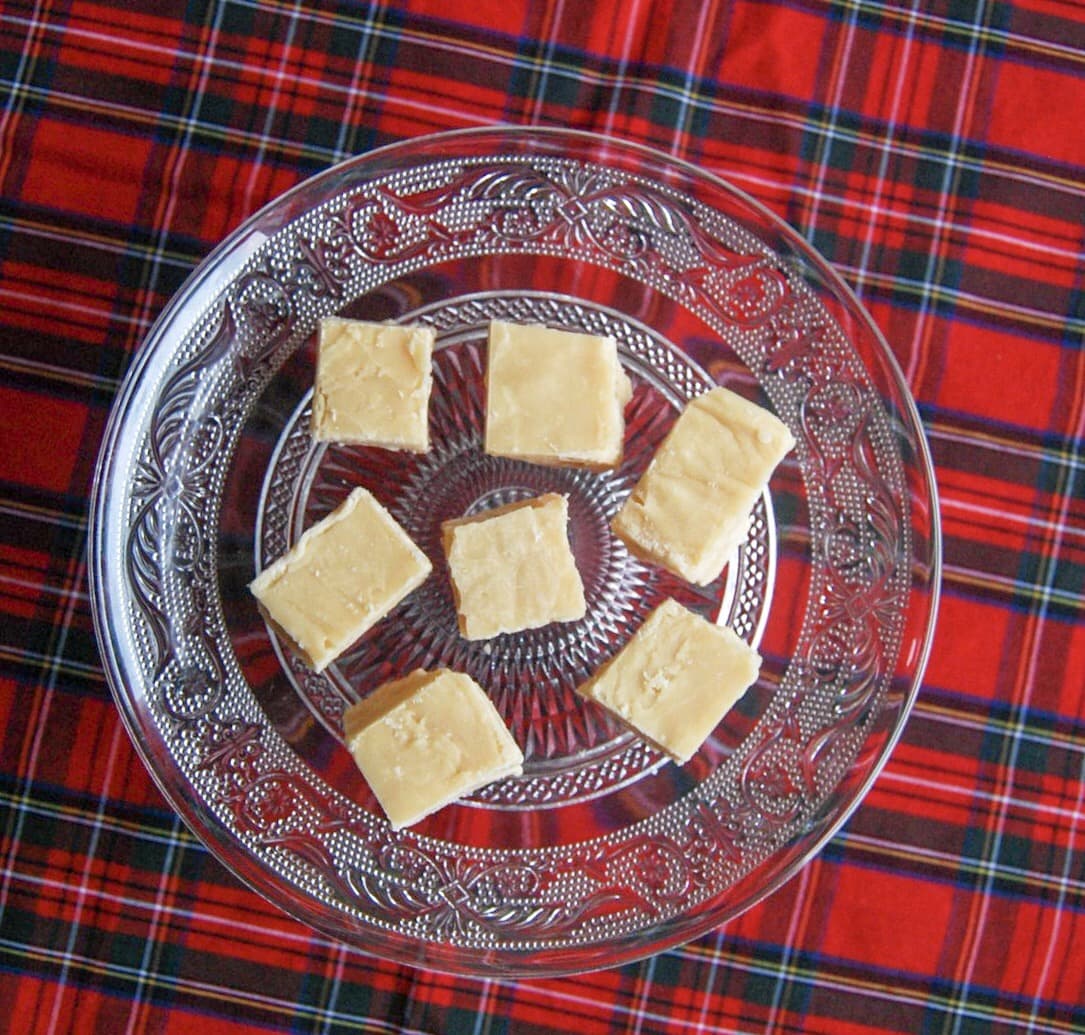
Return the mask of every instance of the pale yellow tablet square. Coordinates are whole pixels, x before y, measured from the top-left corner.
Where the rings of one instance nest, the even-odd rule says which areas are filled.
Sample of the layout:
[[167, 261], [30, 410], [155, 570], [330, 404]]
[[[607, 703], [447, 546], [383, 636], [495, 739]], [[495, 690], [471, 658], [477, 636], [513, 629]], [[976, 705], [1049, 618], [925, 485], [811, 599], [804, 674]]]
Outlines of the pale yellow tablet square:
[[519, 325], [495, 320], [490, 326], [487, 359], [485, 449], [489, 454], [522, 459], [545, 465], [564, 465], [602, 468], [615, 466], [621, 460], [625, 427], [624, 410], [633, 389], [620, 364], [614, 339], [534, 325]]
[[435, 339], [433, 328], [422, 326], [399, 326], [331, 317], [320, 321], [316, 374], [313, 397], [311, 431], [315, 440], [372, 445], [387, 448], [423, 452], [429, 448], [428, 408], [432, 385], [432, 352]]
[[624, 648], [577, 690], [583, 697], [601, 704], [681, 765], [697, 751], [727, 713], [758, 677], [761, 661], [758, 654], [728, 627], [716, 626], [669, 598], [656, 608]]
[[394, 829], [410, 826], [448, 804], [496, 780], [522, 772], [523, 754], [484, 691], [467, 675], [445, 669], [429, 672], [420, 669], [401, 679], [383, 685], [344, 713], [343, 724], [348, 747]]
[[249, 586], [267, 617], [285, 635], [312, 668], [319, 672], [388, 613], [429, 575], [431, 563], [372, 494], [360, 486], [333, 512], [303, 533], [294, 546], [255, 578]]
[[633, 552], [669, 570], [689, 581], [703, 586], [713, 581], [746, 536], [750, 513], [778, 463], [796, 444], [788, 428], [775, 415], [720, 386], [689, 402], [611, 524], [615, 532]]
[[583, 586], [568, 539], [568, 507], [566, 498], [559, 494], [548, 494], [466, 518], [443, 523], [443, 541], [458, 612], [460, 629], [465, 638], [475, 640], [582, 618], [586, 609]]

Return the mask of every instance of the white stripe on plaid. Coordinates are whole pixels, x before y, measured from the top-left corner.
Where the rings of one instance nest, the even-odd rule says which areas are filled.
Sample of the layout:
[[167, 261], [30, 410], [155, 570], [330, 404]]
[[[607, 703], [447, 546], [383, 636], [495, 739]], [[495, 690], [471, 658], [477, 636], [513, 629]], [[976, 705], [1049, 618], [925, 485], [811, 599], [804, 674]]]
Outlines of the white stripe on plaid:
[[713, 23], [717, 10], [716, 0], [706, 0], [700, 7], [697, 25], [691, 36], [692, 50], [688, 60], [685, 64], [686, 73], [681, 91], [679, 105], [679, 113], [674, 129], [670, 151], [671, 155], [681, 156], [689, 130], [692, 118], [694, 92], [693, 85], [696, 79], [700, 77], [705, 58], [705, 50], [712, 37], [707, 26]]
[[[882, 208], [883, 188], [890, 183], [888, 173], [890, 160], [898, 130], [897, 122], [901, 112], [901, 103], [904, 98], [920, 0], [914, 0], [907, 14], [906, 25], [900, 52], [896, 61], [896, 71], [891, 103], [886, 118], [885, 139], [877, 144], [879, 155], [878, 173], [874, 187], [874, 195], [870, 202], [869, 211], [876, 212]], [[857, 268], [853, 274], [852, 285], [858, 296], [862, 299], [875, 240], [875, 220], [869, 220], [863, 241]]]
[[955, 109], [948, 150], [944, 156], [943, 173], [935, 219], [923, 282], [933, 288], [934, 292], [922, 291], [913, 335], [914, 347], [909, 350], [905, 371], [907, 382], [911, 385], [919, 384], [929, 355], [934, 323], [930, 318], [932, 297], [944, 284], [946, 245], [949, 239], [951, 200], [957, 197], [961, 174], [960, 157], [965, 129], [971, 119], [977, 91], [976, 69], [990, 7], [985, 0], [981, 0], [977, 12], [977, 24], [969, 27], [968, 44], [962, 83], [956, 85], [958, 101]]
[[[70, 1019], [70, 1012], [60, 1013], [66, 1000], [73, 990], [68, 987], [68, 976], [75, 953], [75, 946], [81, 930], [80, 923], [92, 884], [91, 871], [96, 860], [97, 848], [102, 829], [101, 822], [107, 811], [108, 797], [104, 789], [99, 797], [81, 875], [74, 890], [75, 904], [65, 949], [61, 955], [62, 962], [58, 979], [52, 986], [53, 1000], [49, 1026], [49, 1030], [57, 1030], [61, 1018]], [[117, 722], [112, 729], [107, 755], [106, 774], [112, 774], [120, 746], [125, 740], [126, 735], [121, 724]], [[69, 884], [68, 891], [73, 891]]]
[[257, 206], [254, 200], [254, 194], [258, 178], [263, 171], [263, 163], [268, 150], [268, 145], [272, 142], [271, 133], [272, 126], [279, 109], [279, 102], [284, 84], [287, 78], [286, 69], [298, 27], [300, 8], [296, 0], [287, 20], [278, 63], [272, 72], [271, 83], [271, 94], [265, 109], [263, 125], [258, 137], [255, 159], [250, 165], [248, 178], [242, 194], [242, 210], [251, 213]]
[[[151, 984], [175, 992], [184, 992], [196, 997], [205, 996], [209, 1004], [262, 1007], [293, 1023], [312, 1019], [321, 1020], [327, 1018], [341, 1026], [373, 1032], [391, 1032], [401, 1035], [405, 1031], [393, 1022], [371, 1018], [359, 1018], [351, 1014], [331, 1012], [314, 1007], [304, 1002], [240, 989], [224, 984], [219, 984], [162, 973], [151, 975]], [[0, 936], [0, 948], [12, 948], [25, 958], [54, 965], [61, 963], [100, 975], [106, 974], [114, 978], [123, 978], [139, 983], [146, 977], [137, 968], [113, 960], [105, 961], [97, 957], [78, 953], [67, 955], [46, 947], [38, 946], [31, 949]], [[67, 1031], [71, 1017], [64, 1017], [65, 1024], [51, 1023], [47, 1031]], [[199, 1020], [193, 1020], [194, 1030], [199, 1030]]]
[[[1049, 998], [1054, 999], [1055, 986], [1052, 965], [1063, 919], [1063, 906], [1070, 886], [1069, 875], [1072, 859], [1080, 862], [1082, 855], [1078, 849], [1078, 834], [1084, 813], [1082, 806], [1085, 799], [1085, 758], [1079, 770], [1077, 799], [1072, 814], [1056, 909], [1029, 1020], [1030, 1028], [1035, 1024], [1047, 988]], [[1050, 541], [1050, 549], [1045, 556], [1046, 572], [1042, 581], [1041, 601], [1037, 614], [1037, 630], [1029, 663], [1029, 690], [1034, 684], [1039, 657], [1043, 649], [1041, 640], [1047, 603], [1052, 599], [1059, 556], [1069, 528], [1069, 513], [1072, 501], [1083, 496], [1077, 470], [1067, 469], [1062, 474], [1058, 491], [1060, 509]], [[1077, 401], [1077, 419], [1073, 426], [1072, 437], [1076, 443], [1085, 442], [1085, 352], [1078, 352], [1078, 378], [1077, 390], [1069, 396]], [[1012, 783], [1015, 765], [1007, 777]], [[1015, 762], [1018, 743], [1014, 740]]]

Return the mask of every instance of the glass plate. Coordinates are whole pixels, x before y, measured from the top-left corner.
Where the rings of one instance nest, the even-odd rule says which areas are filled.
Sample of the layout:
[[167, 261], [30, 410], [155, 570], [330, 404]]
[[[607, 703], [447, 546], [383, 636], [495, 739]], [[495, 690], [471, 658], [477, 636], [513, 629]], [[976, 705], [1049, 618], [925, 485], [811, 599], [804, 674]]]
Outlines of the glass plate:
[[[120, 392], [102, 450], [93, 505], [93, 606], [105, 664], [121, 714], [151, 773], [186, 823], [231, 870], [282, 909], [323, 932], [387, 959], [460, 973], [539, 976], [610, 966], [660, 951], [722, 924], [785, 882], [834, 833], [862, 797], [898, 738], [919, 686], [933, 628], [940, 573], [938, 512], [931, 466], [917, 414], [888, 346], [842, 281], [786, 225], [726, 183], [660, 153], [576, 132], [495, 129], [437, 135], [385, 148], [337, 166], [278, 199], [232, 234], [196, 271], [153, 328]], [[752, 513], [747, 538], [715, 583], [696, 588], [628, 555], [608, 523], [686, 400], [721, 383], [777, 412], [799, 442]], [[402, 832], [392, 832], [340, 739], [342, 709], [388, 678], [440, 664], [469, 672], [488, 691], [526, 754], [523, 776], [499, 782]], [[485, 328], [494, 317], [613, 335], [634, 386], [622, 465], [604, 473], [534, 466], [481, 452]], [[431, 578], [321, 676], [309, 672], [263, 623], [246, 583], [358, 484], [375, 493], [435, 563]], [[762, 676], [688, 764], [679, 768], [573, 692], [576, 685], [619, 649], [655, 605], [668, 596], [735, 630], [764, 655]], [[475, 644], [460, 638], [439, 539], [440, 521], [550, 490], [569, 495], [571, 541], [589, 603], [585, 619]], [[317, 320], [328, 314], [431, 324], [437, 331], [429, 453], [418, 455], [314, 443], [307, 434]]]

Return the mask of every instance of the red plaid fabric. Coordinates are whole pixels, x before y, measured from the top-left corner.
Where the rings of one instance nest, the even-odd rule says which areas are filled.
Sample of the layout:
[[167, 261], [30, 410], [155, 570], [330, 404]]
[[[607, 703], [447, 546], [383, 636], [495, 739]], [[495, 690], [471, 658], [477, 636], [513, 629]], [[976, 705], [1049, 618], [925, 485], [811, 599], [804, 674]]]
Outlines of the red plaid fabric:
[[[967, 0], [899, 5], [869, 0], [689, 0], [511, 3], [290, 3], [225, 0], [131, 6], [92, 0], [0, 3], [0, 691], [0, 1026], [19, 1032], [599, 1032], [1064, 1033], [1085, 1030], [1085, 432], [1085, 10], [1064, 0]], [[92, 630], [85, 563], [88, 489], [107, 414], [124, 372], [151, 323], [199, 260], [247, 215], [307, 176], [376, 145], [437, 130], [497, 123], [574, 126], [650, 144], [725, 176], [786, 219], [844, 274], [887, 335], [919, 404], [933, 450], [942, 500], [946, 563], [941, 617], [924, 691], [891, 761], [845, 829], [789, 884], [729, 925], [674, 952], [578, 978], [519, 982], [446, 978], [379, 961], [308, 931], [244, 888], [181, 826], [136, 756], [104, 680]]]

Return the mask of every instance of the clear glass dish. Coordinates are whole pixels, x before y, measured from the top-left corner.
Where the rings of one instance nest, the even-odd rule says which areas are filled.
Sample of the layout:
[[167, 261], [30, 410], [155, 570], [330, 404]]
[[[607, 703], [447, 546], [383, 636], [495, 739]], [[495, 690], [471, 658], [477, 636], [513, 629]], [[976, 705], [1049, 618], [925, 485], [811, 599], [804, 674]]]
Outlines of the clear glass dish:
[[[647, 149], [573, 132], [494, 129], [423, 137], [350, 160], [299, 186], [250, 219], [208, 257], [157, 321], [120, 392], [101, 453], [93, 504], [92, 601], [105, 667], [122, 716], [152, 775], [187, 824], [234, 873], [282, 909], [321, 931], [384, 958], [458, 973], [539, 976], [617, 965], [689, 940], [734, 917], [794, 875], [855, 809], [900, 735], [919, 687], [935, 620], [940, 572], [938, 509], [930, 460], [915, 408], [887, 344], [843, 282], [799, 237], [754, 201], [714, 177]], [[775, 410], [798, 440], [751, 516], [748, 537], [715, 584], [695, 588], [629, 556], [607, 524], [686, 400], [721, 383]], [[468, 671], [488, 690], [526, 754], [525, 770], [403, 831], [392, 833], [340, 739], [343, 707], [391, 676], [440, 664]], [[480, 448], [485, 334], [493, 317], [612, 334], [634, 385], [622, 465], [605, 473], [549, 468], [486, 456]], [[323, 674], [311, 674], [265, 625], [246, 587], [251, 578], [359, 483], [374, 491], [435, 563], [432, 578]], [[762, 677], [685, 767], [676, 766], [572, 692], [667, 595], [736, 630], [764, 655]], [[585, 584], [589, 612], [582, 621], [474, 644], [460, 638], [438, 538], [441, 520], [550, 490], [569, 495], [571, 541]], [[317, 320], [328, 314], [430, 323], [438, 333], [428, 455], [312, 443], [307, 431]]]

